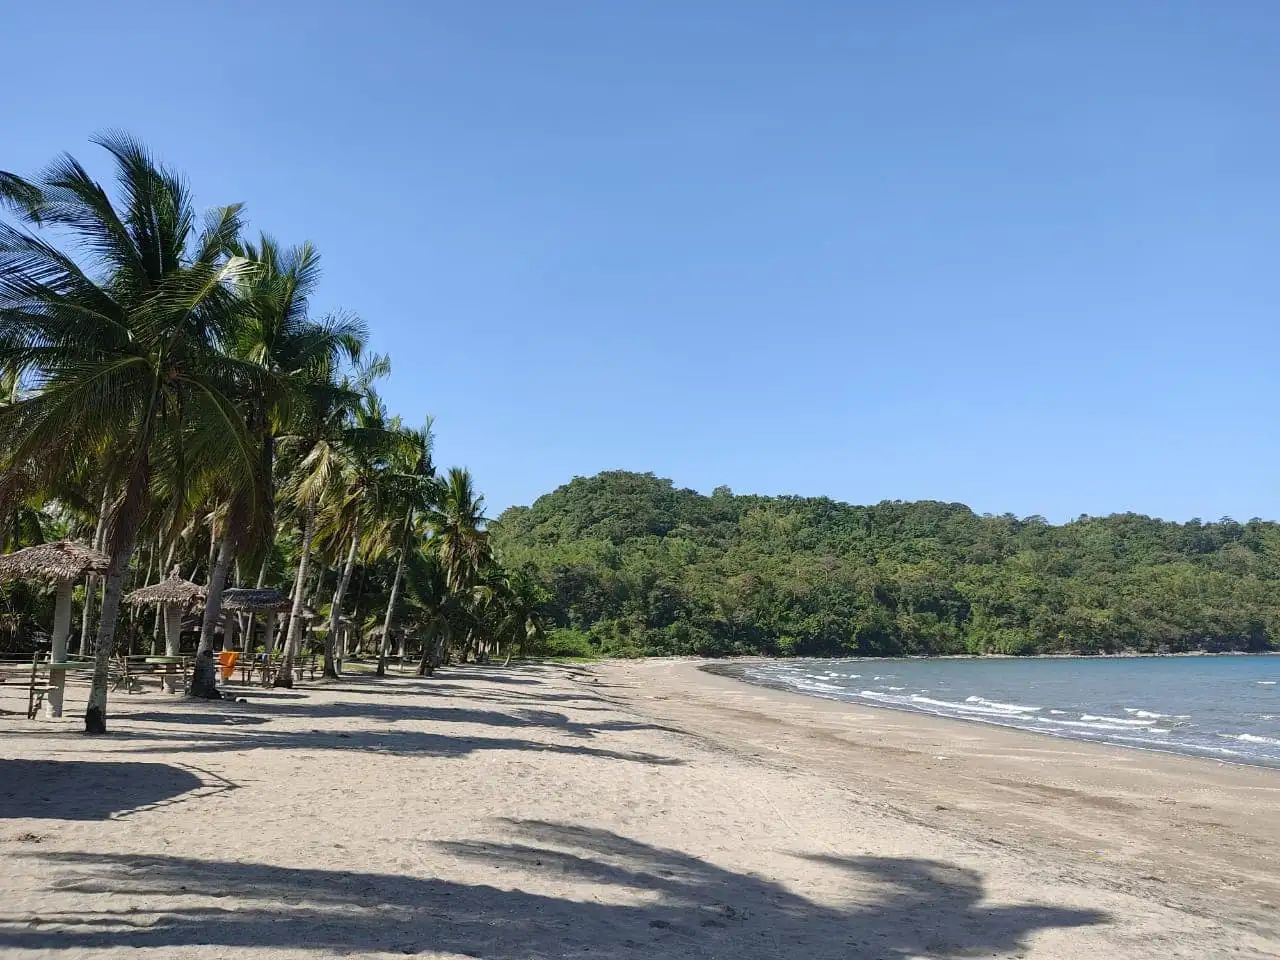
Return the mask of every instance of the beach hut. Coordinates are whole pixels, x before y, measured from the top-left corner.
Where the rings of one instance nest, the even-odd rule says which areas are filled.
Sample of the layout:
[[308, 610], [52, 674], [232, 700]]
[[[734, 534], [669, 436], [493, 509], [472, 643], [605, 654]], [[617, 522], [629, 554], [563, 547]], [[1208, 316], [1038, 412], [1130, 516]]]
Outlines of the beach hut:
[[[54, 620], [51, 635], [50, 663], [66, 663], [67, 643], [71, 625], [72, 599], [75, 583], [90, 573], [105, 574], [111, 559], [104, 553], [71, 541], [57, 541], [26, 548], [0, 558], [0, 581], [35, 580], [53, 583], [56, 589]], [[45, 700], [46, 717], [61, 717], [65, 684], [65, 669], [51, 669], [48, 695]]]
[[[274, 588], [229, 588], [224, 591], [222, 601], [223, 610], [227, 615], [229, 623], [236, 613], [263, 614], [264, 652], [269, 656], [272, 651], [276, 617], [278, 613], [290, 610], [292, 605], [291, 600]], [[245, 636], [243, 645], [246, 655], [252, 651], [253, 637]], [[224, 632], [225, 647], [229, 648], [232, 629], [229, 625]]]
[[[125, 597], [126, 602], [135, 605], [157, 605], [161, 606], [166, 642], [166, 657], [179, 657], [183, 613], [193, 605], [204, 600], [207, 588], [182, 578], [176, 565], [167, 578], [155, 584], [135, 590]], [[172, 678], [167, 678], [167, 685], [170, 692], [175, 692], [175, 685]]]

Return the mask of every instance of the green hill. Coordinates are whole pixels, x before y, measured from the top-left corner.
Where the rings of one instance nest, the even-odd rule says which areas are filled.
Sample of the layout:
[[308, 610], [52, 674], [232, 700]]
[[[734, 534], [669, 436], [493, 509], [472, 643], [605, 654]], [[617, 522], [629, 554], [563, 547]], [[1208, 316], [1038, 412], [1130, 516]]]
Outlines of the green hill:
[[721, 487], [708, 497], [649, 474], [608, 472], [572, 481], [526, 507], [507, 509], [491, 528], [494, 543], [507, 565], [528, 568], [546, 589], [545, 610], [561, 645], [623, 655], [689, 654], [876, 655], [971, 653], [1037, 653], [1275, 649], [1280, 647], [1280, 525], [1260, 520], [1174, 523], [1135, 514], [1087, 517], [1056, 526], [1036, 517], [978, 515], [962, 504], [925, 501], [856, 506], [824, 498], [741, 496]]

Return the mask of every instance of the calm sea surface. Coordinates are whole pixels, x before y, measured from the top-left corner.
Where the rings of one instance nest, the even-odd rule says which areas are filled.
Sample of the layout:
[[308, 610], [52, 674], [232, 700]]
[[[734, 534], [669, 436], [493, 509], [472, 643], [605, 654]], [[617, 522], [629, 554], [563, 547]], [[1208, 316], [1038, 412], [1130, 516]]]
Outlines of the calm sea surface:
[[1280, 656], [1222, 656], [1212, 657], [926, 660], [792, 660], [733, 666], [730, 671], [744, 679], [817, 696], [1005, 726], [1054, 735], [1280, 768]]

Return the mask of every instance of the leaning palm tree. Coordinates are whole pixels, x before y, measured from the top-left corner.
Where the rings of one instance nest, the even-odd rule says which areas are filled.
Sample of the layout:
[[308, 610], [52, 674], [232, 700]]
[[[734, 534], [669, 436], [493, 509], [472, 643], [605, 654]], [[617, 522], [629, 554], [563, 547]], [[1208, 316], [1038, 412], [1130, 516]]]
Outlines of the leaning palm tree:
[[[20, 371], [31, 392], [0, 410], [0, 480], [29, 469], [46, 478], [56, 477], [81, 450], [106, 449], [103, 477], [111, 492], [104, 542], [109, 556], [85, 728], [88, 733], [105, 733], [108, 679], [123, 584], [139, 527], [151, 503], [157, 463], [209, 464], [226, 459], [240, 464], [243, 476], [252, 476], [256, 451], [234, 399], [253, 388], [257, 372], [217, 349], [234, 315], [234, 284], [252, 268], [248, 260], [228, 254], [241, 228], [239, 205], [214, 209], [200, 230], [187, 185], [178, 175], [156, 163], [141, 143], [115, 132], [94, 140], [112, 155], [117, 175], [116, 200], [71, 156], [59, 157], [45, 172], [29, 180], [6, 173], [0, 193], [27, 228], [0, 225], [0, 366]], [[32, 231], [50, 226], [74, 243], [75, 256]], [[0, 481], [0, 496], [10, 487]]]

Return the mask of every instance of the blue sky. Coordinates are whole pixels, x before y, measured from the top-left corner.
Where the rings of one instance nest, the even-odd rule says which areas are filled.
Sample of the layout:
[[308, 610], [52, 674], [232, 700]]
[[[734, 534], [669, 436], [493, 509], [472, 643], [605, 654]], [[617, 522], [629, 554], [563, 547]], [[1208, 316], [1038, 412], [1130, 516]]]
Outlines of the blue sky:
[[1065, 518], [1130, 509], [1176, 519], [1280, 515], [1280, 456], [1275, 429], [1280, 351], [1280, 132], [1275, 65], [1280, 61], [1280, 3], [754, 2], [747, 0], [633, 3], [121, 3], [12, 4], [0, 72], [0, 168], [31, 172], [65, 149], [104, 169], [86, 137], [109, 126], [129, 129], [189, 176], [201, 204], [245, 201], [254, 223], [287, 242], [315, 241], [327, 267], [318, 306], [359, 312], [395, 365], [385, 396], [411, 422], [435, 414], [440, 461], [470, 466], [494, 513], [580, 475], [613, 468], [649, 470], [704, 491], [724, 482], [739, 492], [825, 494], [853, 502], [926, 498], [965, 501], [978, 510]]

